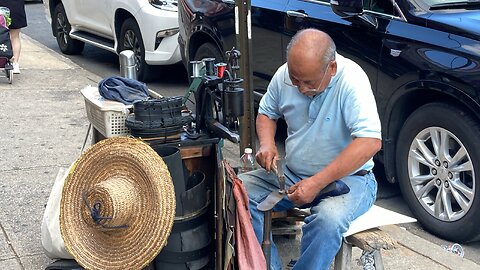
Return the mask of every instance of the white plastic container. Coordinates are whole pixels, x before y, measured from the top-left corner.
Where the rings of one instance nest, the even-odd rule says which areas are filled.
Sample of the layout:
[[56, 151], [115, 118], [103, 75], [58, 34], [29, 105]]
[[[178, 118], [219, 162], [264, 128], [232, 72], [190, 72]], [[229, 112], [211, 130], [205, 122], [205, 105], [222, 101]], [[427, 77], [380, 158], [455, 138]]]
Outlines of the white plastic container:
[[97, 87], [88, 86], [81, 90], [82, 95], [84, 96], [87, 116], [90, 122], [101, 134], [107, 138], [121, 136], [126, 136], [130, 135], [130, 130], [125, 125], [125, 120], [130, 111], [133, 106], [131, 105], [125, 105], [120, 102], [105, 99], [100, 95]]

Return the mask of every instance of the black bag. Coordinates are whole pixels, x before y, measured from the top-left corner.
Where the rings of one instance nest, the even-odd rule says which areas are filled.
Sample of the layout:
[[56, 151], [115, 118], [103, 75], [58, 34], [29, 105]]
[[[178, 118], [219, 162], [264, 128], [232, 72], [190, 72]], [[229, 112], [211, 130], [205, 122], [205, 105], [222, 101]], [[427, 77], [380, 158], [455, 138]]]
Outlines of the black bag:
[[11, 42], [10, 38], [9, 29], [2, 27], [0, 27], [0, 57], [4, 57], [10, 60], [13, 56], [13, 54]]

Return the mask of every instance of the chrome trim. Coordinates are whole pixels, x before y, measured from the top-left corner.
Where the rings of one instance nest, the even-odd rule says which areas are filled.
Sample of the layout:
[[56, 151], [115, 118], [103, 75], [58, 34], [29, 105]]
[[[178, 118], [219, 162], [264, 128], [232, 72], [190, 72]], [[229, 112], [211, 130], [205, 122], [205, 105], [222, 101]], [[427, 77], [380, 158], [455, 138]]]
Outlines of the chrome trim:
[[286, 13], [288, 16], [294, 17], [303, 18], [309, 17], [308, 14], [296, 11], [290, 10], [286, 11]]
[[89, 39], [88, 39], [75, 35], [75, 33], [71, 33], [70, 36], [71, 38], [85, 42], [108, 51], [115, 53], [117, 53], [115, 49], [112, 47], [110, 47], [100, 43], [98, 43]]

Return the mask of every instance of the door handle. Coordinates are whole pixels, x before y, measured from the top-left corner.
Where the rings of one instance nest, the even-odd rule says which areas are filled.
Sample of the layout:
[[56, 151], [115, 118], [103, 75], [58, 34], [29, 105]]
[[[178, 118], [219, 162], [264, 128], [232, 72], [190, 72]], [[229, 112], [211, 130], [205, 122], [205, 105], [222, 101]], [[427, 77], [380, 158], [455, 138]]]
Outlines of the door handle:
[[290, 10], [286, 12], [288, 16], [295, 17], [304, 18], [308, 17], [308, 13], [307, 15], [306, 13], [297, 11]]
[[222, 0], [223, 3], [230, 4], [235, 4], [235, 1], [233, 0]]
[[395, 49], [402, 50], [407, 48], [408, 46], [408, 44], [404, 42], [397, 41], [388, 39], [387, 38], [384, 42], [384, 46], [391, 49]]

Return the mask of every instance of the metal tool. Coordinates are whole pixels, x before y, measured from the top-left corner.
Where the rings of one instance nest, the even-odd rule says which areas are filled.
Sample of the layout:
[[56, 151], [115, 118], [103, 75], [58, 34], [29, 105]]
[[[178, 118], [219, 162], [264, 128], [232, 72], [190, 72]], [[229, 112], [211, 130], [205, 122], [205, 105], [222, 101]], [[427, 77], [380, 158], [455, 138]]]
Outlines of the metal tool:
[[272, 208], [287, 195], [287, 192], [285, 188], [285, 176], [283, 171], [282, 164], [281, 160], [277, 160], [275, 165], [272, 169], [277, 176], [279, 183], [279, 190], [275, 190], [270, 193], [257, 207], [257, 209], [263, 212], [274, 209]]
[[276, 204], [284, 198], [287, 194], [285, 187], [285, 176], [282, 167], [281, 160], [277, 160], [275, 166], [273, 166], [273, 171], [277, 176], [279, 183], [279, 190], [273, 192], [269, 194], [265, 200], [260, 203], [256, 208], [264, 213], [264, 220], [263, 237], [261, 246], [266, 262], [267, 269], [270, 269], [271, 253], [271, 242], [270, 240], [271, 230], [272, 210]]
[[[261, 246], [266, 262], [267, 269], [270, 269], [271, 255], [271, 242], [270, 238], [271, 232], [272, 210], [278, 202], [280, 202], [287, 194], [285, 187], [285, 176], [284, 174], [281, 160], [277, 160], [276, 164], [273, 168], [274, 173], [276, 174], [279, 182], [279, 190], [272, 191], [265, 200], [258, 204], [257, 209], [264, 212], [264, 220], [263, 237]], [[314, 205], [318, 204], [323, 195], [336, 189], [335, 182], [332, 182], [323, 189], [311, 203], [304, 205], [306, 207], [300, 206], [303, 208], [309, 207], [313, 204]]]
[[270, 269], [271, 255], [271, 243], [270, 239], [271, 229], [272, 211], [271, 209], [264, 212], [264, 224], [263, 237], [261, 246], [266, 262], [266, 269]]
[[240, 137], [238, 133], [239, 123], [239, 117], [244, 116], [243, 106], [244, 90], [241, 86], [244, 79], [237, 77], [238, 68], [238, 61], [240, 56], [240, 52], [234, 48], [226, 53], [229, 63], [219, 63], [215, 64], [215, 58], [204, 58], [201, 62], [197, 61], [191, 62], [192, 68], [192, 82], [182, 101], [183, 106], [188, 101], [191, 94], [194, 93], [195, 99], [195, 123], [187, 127], [187, 134], [189, 138], [195, 139], [203, 135], [208, 136], [212, 133], [221, 138], [225, 138], [235, 143], [240, 142]]

